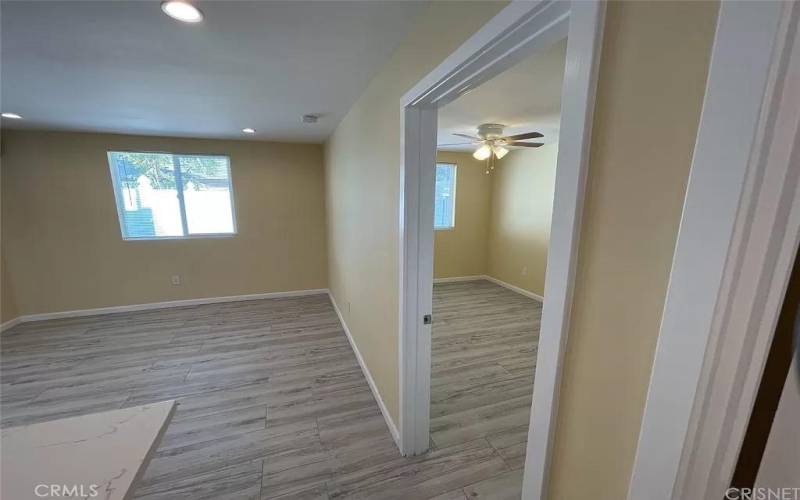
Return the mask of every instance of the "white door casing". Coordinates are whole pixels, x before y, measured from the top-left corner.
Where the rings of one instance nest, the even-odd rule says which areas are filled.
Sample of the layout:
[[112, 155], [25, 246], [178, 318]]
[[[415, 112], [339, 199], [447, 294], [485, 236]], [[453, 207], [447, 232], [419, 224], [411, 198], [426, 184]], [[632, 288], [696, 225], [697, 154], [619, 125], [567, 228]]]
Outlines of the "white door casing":
[[431, 328], [424, 318], [432, 312], [433, 257], [433, 204], [437, 109], [524, 59], [569, 36], [562, 96], [561, 124], [553, 216], [539, 347], [524, 480], [523, 497], [528, 499], [544, 498], [557, 408], [557, 393], [571, 305], [597, 76], [605, 10], [605, 2], [593, 1], [515, 0], [508, 5], [408, 92], [401, 100], [401, 184], [399, 232], [400, 318], [399, 346], [400, 386], [400, 433], [401, 452], [406, 455], [422, 454], [429, 447], [430, 364]]
[[789, 2], [721, 2], [701, 118], [641, 430], [628, 496], [629, 500], [656, 500], [722, 498], [729, 486], [764, 367], [800, 237], [800, 47], [797, 32], [800, 4]]

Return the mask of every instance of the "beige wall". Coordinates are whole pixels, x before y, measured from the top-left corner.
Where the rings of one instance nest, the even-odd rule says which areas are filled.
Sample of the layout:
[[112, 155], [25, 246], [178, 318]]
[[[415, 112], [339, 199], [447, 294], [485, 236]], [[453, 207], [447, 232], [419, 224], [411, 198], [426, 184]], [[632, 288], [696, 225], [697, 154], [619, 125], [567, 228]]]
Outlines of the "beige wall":
[[[2, 165], [2, 251], [20, 315], [172, 300], [320, 288], [326, 287], [323, 147], [319, 145], [186, 139], [100, 134], [4, 131]], [[145, 150], [227, 154], [230, 158], [239, 234], [229, 238], [149, 241], [122, 241], [106, 155], [107, 150]], [[181, 275], [182, 285], [172, 286], [170, 276]]]
[[501, 161], [491, 175], [485, 175], [485, 162], [475, 160], [470, 153], [438, 152], [437, 161], [457, 163], [456, 214], [455, 229], [435, 231], [434, 278], [482, 275], [486, 274], [539, 295], [543, 295], [545, 273], [550, 233], [557, 152], [557, 145], [548, 145], [539, 149], [513, 151]]
[[573, 308], [564, 367], [549, 498], [615, 500], [626, 497], [638, 436], [699, 117], [718, 5], [705, 2], [630, 2], [609, 2], [599, 80]]
[[[0, 325], [19, 316], [15, 298], [13, 292], [13, 287], [10, 280], [10, 274], [7, 269], [6, 260], [4, 253], [0, 251]], [[2, 150], [4, 146], [0, 146], [0, 204], [2, 204], [2, 180], [5, 171], [2, 160]], [[2, 246], [2, 221], [0, 217], [0, 249]]]
[[[551, 481], [551, 498], [569, 500], [583, 498], [618, 500], [626, 495], [687, 176], [701, 106], [717, 4], [700, 2], [610, 2], [603, 50], [574, 307], [564, 370]], [[434, 3], [354, 106], [327, 143], [326, 178], [328, 217], [330, 285], [391, 414], [397, 421], [398, 238], [397, 234], [400, 150], [399, 97], [504, 4], [476, 2], [464, 3]]]
[[485, 163], [474, 159], [470, 153], [439, 151], [437, 155], [437, 161], [457, 164], [456, 185], [456, 199], [455, 228], [435, 231], [434, 252], [434, 278], [482, 275], [487, 273], [487, 259], [490, 201], [492, 180], [490, 176], [485, 175]]
[[398, 426], [398, 210], [400, 150], [400, 100], [403, 94], [505, 5], [501, 2], [435, 2], [421, 15], [409, 34], [375, 77], [326, 143], [326, 195], [328, 228], [329, 286], [389, 411]]
[[16, 304], [16, 300], [13, 294], [13, 288], [12, 286], [4, 257], [0, 257], [0, 325], [19, 316], [19, 313]]
[[488, 272], [491, 276], [539, 295], [544, 296], [544, 283], [550, 234], [558, 145], [553, 143], [537, 149], [513, 151], [503, 158], [492, 174], [492, 189], [488, 247]]

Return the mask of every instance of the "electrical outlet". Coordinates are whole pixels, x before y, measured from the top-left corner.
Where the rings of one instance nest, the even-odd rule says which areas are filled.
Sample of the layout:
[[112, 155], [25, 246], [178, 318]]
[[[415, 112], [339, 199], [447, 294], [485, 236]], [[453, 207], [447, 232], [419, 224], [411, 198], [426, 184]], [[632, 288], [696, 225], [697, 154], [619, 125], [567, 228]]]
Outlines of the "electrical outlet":
[[521, 271], [521, 275], [526, 277], [528, 269], [527, 266], [523, 266]]
[[171, 281], [172, 285], [177, 286], [181, 284], [181, 277], [178, 275], [174, 275], [171, 277]]

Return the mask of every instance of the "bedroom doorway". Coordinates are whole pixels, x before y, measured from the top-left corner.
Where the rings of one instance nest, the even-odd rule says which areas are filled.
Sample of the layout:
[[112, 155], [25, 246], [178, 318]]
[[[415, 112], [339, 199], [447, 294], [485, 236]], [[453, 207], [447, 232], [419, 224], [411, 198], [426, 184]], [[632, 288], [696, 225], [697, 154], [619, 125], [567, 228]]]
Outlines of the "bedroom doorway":
[[545, 486], [556, 405], [557, 389], [572, 290], [585, 179], [585, 172], [605, 6], [602, 2], [513, 2], [485, 25], [405, 95], [401, 101], [402, 133], [402, 191], [400, 199], [400, 347], [400, 442], [403, 455], [416, 455], [424, 452], [430, 447], [431, 345], [431, 326], [433, 319], [434, 201], [438, 114], [440, 108], [527, 58], [566, 39], [566, 72], [563, 84], [552, 226], [544, 294], [547, 298], [542, 314], [533, 399], [536, 403], [530, 418], [538, 424], [530, 429], [525, 456], [524, 491], [542, 492]]

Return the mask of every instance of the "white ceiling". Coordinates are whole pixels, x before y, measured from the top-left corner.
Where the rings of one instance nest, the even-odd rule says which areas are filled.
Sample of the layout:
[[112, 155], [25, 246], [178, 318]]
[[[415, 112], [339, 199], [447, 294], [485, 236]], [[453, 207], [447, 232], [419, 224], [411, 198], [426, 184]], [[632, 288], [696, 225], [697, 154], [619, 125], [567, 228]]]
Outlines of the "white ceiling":
[[561, 92], [565, 65], [566, 39], [556, 44], [522, 61], [515, 66], [445, 106], [439, 111], [438, 142], [440, 149], [455, 151], [472, 151], [477, 147], [473, 145], [451, 146], [441, 145], [466, 142], [463, 138], [451, 135], [456, 132], [475, 136], [477, 126], [482, 123], [497, 123], [507, 125], [503, 133], [512, 134], [538, 130], [545, 137], [534, 142], [557, 143], [560, 117]]
[[[3, 127], [59, 129], [220, 138], [252, 138], [241, 133], [241, 128], [255, 127], [257, 139], [321, 142], [329, 135], [410, 28], [410, 24], [427, 3], [415, 1], [197, 1], [206, 18], [196, 26], [178, 22], [161, 13], [159, 1], [65, 1], [2, 1], [2, 92], [0, 99], [2, 111], [22, 114], [25, 121], [3, 120]], [[300, 117], [307, 112], [323, 115], [317, 124], [303, 124]]]

